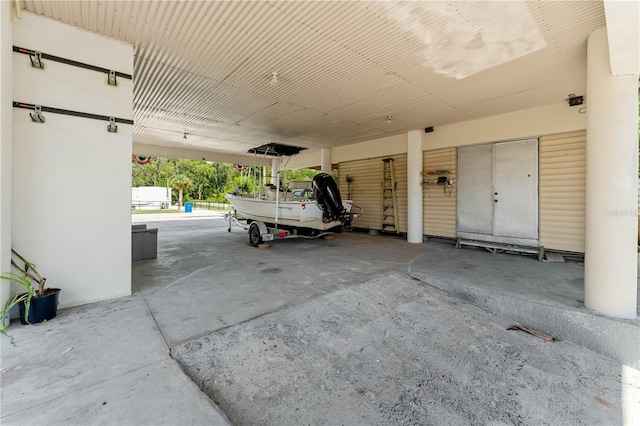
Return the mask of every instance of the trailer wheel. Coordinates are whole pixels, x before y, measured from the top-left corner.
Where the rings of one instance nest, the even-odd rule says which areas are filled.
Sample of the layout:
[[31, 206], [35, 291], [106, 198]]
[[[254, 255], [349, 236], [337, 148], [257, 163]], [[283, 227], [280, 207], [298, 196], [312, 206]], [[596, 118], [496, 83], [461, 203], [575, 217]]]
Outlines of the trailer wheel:
[[258, 245], [263, 243], [263, 241], [260, 230], [257, 224], [258, 223], [252, 222], [250, 225], [249, 229], [249, 233], [250, 243], [252, 246], [257, 247]]

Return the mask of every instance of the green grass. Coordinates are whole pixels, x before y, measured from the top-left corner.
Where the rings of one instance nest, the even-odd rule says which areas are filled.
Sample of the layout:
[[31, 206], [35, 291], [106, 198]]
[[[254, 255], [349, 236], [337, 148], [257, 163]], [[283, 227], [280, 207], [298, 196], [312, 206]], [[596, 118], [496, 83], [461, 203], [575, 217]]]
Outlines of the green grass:
[[[210, 209], [197, 208], [197, 210], [203, 210], [220, 211], [228, 211], [232, 209], [232, 207], [233, 206], [229, 205], [226, 207], [213, 207]], [[196, 211], [196, 209], [193, 210]]]
[[184, 213], [184, 211], [182, 210], [156, 210], [158, 209], [152, 210], [141, 210], [135, 209], [137, 210], [131, 210], [132, 214], [165, 214], [180, 213]]

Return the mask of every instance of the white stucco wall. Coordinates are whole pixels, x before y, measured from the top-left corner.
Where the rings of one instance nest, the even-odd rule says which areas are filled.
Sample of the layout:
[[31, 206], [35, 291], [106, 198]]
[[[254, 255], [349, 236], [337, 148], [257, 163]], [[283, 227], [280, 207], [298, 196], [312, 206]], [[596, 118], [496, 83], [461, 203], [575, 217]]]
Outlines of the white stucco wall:
[[[407, 149], [407, 134], [401, 134], [368, 141], [351, 144], [333, 148], [330, 155], [332, 164], [349, 161], [401, 154], [405, 154]], [[320, 166], [321, 158], [321, 150], [309, 150], [297, 155], [289, 161], [288, 168], [295, 168]]]
[[[46, 124], [32, 123], [27, 110], [13, 109], [12, 246], [33, 262], [47, 279], [48, 286], [62, 288], [60, 307], [69, 306], [131, 294], [131, 218], [130, 214], [131, 182], [132, 126], [118, 123], [118, 133], [107, 133], [107, 122], [44, 112]], [[28, 56], [13, 53], [13, 100], [22, 102], [123, 118], [132, 119], [132, 81], [119, 78], [117, 87], [107, 85], [105, 74], [45, 60], [45, 70], [32, 69]], [[13, 24], [13, 45], [131, 74], [133, 70], [133, 52], [130, 46], [44, 18], [24, 13], [22, 19]]]
[[524, 139], [546, 135], [576, 131], [586, 129], [587, 117], [586, 109], [588, 105], [585, 101], [585, 113], [580, 113], [581, 106], [570, 107], [567, 101], [561, 101], [552, 105], [524, 110], [438, 127], [431, 133], [423, 134], [423, 150], [429, 150], [484, 143]]
[[[421, 130], [423, 151], [484, 143], [522, 139], [586, 129], [586, 108], [581, 114], [579, 106], [569, 107], [567, 102], [563, 100], [552, 105], [524, 110], [436, 127], [432, 133], [425, 133]], [[332, 148], [331, 153], [332, 164], [365, 158], [406, 153], [406, 133], [383, 138]], [[320, 166], [320, 150], [302, 153], [291, 160], [289, 168]]]
[[[7, 107], [12, 100], [12, 35], [10, 3], [5, 1], [0, 3], [0, 105], [4, 106], [0, 110], [0, 272], [8, 272], [10, 268], [11, 246], [11, 200], [12, 124], [12, 108]], [[4, 301], [10, 296], [10, 283], [5, 280], [0, 280], [0, 303], [4, 304]]]

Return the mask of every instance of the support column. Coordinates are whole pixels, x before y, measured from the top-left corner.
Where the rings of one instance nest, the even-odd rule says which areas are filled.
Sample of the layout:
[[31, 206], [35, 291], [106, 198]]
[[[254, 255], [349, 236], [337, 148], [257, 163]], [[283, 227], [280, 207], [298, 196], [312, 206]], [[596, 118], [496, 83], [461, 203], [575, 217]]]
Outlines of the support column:
[[[10, 106], [12, 101], [13, 76], [12, 51], [13, 38], [12, 33], [13, 29], [11, 11], [11, 2], [4, 1], [0, 3], [0, 105], [3, 105], [0, 109], [0, 273], [10, 272], [10, 267], [12, 234], [11, 230], [12, 182], [13, 110]], [[0, 279], [0, 302], [3, 306], [5, 301], [10, 295], [11, 287], [8, 281]]]
[[423, 167], [422, 142], [422, 133], [418, 130], [413, 130], [408, 132], [407, 139], [407, 242], [412, 243], [423, 243], [423, 199], [422, 176]]
[[[133, 126], [118, 122], [118, 133], [111, 133], [94, 120], [45, 112], [46, 123], [35, 126], [28, 114], [13, 112], [13, 136], [16, 142], [12, 147], [13, 168], [12, 173], [11, 233], [12, 245], [46, 276], [48, 286], [64, 288], [60, 295], [60, 308], [123, 296], [131, 294], [131, 166]], [[55, 99], [66, 99], [82, 111], [95, 112], [104, 108], [104, 99], [109, 99], [110, 110], [125, 118], [133, 118], [133, 81], [121, 78], [116, 86], [103, 84], [101, 76], [81, 68], [60, 64], [60, 72], [27, 70], [28, 62], [14, 53], [13, 60], [25, 71], [13, 74], [14, 97], [18, 95], [17, 87], [29, 101], [36, 104]], [[111, 67], [117, 71], [133, 74], [133, 47], [38, 15], [24, 13], [12, 26], [13, 44], [20, 46], [33, 46], [53, 55], [64, 57], [72, 51], [74, 60], [91, 64], [101, 64], [107, 56]], [[82, 194], [83, 204], [77, 208], [56, 208], [51, 204], [59, 201], [60, 187], [72, 194]], [[88, 151], [100, 160], [89, 162], [82, 160]], [[90, 242], [86, 233], [78, 229], [91, 229]], [[10, 108], [7, 102], [0, 109]]]
[[276, 157], [271, 159], [271, 179], [270, 183], [276, 185], [277, 183], [277, 175], [279, 168], [279, 159]]
[[638, 74], [611, 76], [606, 28], [602, 28], [589, 35], [588, 42], [587, 86], [586, 98], [588, 102], [586, 174], [586, 233], [585, 256], [585, 306], [605, 315], [621, 318], [636, 318], [637, 300], [637, 255], [638, 175]]
[[331, 174], [332, 170], [331, 154], [331, 150], [323, 148], [322, 150], [321, 148], [321, 172], [324, 173]]

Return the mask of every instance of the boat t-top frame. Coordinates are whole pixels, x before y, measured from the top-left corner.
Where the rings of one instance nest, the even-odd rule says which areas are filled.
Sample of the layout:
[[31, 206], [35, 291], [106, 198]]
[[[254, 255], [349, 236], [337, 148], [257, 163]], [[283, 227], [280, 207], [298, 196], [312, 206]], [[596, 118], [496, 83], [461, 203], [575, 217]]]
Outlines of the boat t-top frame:
[[264, 155], [273, 156], [291, 156], [299, 154], [302, 151], [308, 148], [276, 143], [271, 142], [258, 147], [249, 149], [248, 153]]

